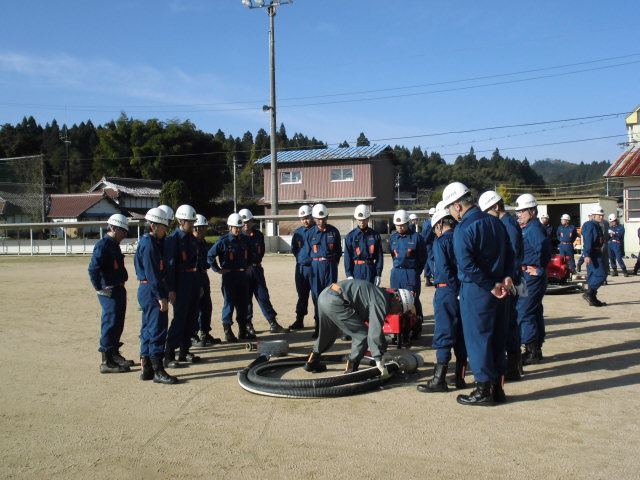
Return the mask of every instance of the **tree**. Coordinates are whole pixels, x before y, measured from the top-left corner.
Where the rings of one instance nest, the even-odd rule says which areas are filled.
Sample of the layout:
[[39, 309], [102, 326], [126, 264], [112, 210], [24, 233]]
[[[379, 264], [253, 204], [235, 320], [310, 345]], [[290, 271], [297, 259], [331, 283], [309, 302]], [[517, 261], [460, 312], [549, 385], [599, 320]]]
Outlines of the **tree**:
[[349, 148], [350, 146], [346, 139], [341, 143], [340, 143], [338, 147], [341, 148]]
[[356, 146], [360, 147], [363, 146], [370, 146], [370, 143], [366, 136], [365, 136], [363, 132], [361, 132], [356, 142]]
[[187, 185], [183, 180], [170, 180], [163, 183], [159, 199], [160, 204], [168, 205], [169, 206], [176, 210], [178, 206], [191, 203], [191, 199]]

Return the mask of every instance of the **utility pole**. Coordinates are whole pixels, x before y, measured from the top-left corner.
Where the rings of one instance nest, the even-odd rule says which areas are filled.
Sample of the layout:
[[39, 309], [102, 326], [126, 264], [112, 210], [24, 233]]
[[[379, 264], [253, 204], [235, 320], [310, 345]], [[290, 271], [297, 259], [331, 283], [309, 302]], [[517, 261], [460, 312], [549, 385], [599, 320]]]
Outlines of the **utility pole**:
[[66, 187], [67, 193], [71, 193], [70, 190], [70, 176], [69, 153], [69, 144], [71, 143], [68, 139], [66, 123], [63, 128], [64, 133], [60, 133], [59, 138], [64, 142], [66, 151]]
[[233, 158], [233, 190], [234, 212], [237, 212], [237, 202], [236, 171], [236, 157], [234, 153]]

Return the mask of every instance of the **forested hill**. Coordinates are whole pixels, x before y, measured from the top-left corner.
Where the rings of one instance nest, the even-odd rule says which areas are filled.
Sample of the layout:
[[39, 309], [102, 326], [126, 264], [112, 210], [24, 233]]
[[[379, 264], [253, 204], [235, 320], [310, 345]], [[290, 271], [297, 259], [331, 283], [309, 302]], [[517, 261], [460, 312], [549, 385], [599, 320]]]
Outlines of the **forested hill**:
[[604, 174], [611, 164], [609, 161], [594, 162], [586, 165], [583, 161], [578, 164], [556, 159], [545, 159], [536, 161], [531, 165], [533, 170], [543, 178], [546, 184], [580, 183], [584, 181], [601, 179]]

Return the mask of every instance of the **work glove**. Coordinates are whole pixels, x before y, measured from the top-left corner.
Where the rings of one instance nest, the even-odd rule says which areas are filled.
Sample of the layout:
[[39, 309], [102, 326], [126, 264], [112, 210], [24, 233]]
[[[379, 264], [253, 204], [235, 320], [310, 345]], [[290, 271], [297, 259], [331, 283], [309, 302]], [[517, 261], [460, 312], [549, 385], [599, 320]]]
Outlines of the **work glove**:
[[354, 279], [354, 277], [352, 276], [348, 276], [347, 279], [348, 280]]
[[379, 287], [381, 282], [381, 278], [380, 276], [376, 276], [374, 280], [374, 283], [376, 287]]
[[102, 289], [97, 291], [97, 294], [101, 296], [104, 296], [110, 298], [112, 297], [113, 286], [107, 286]]
[[383, 362], [381, 358], [379, 358], [375, 360], [376, 362], [376, 366], [379, 370], [381, 373], [381, 377], [382, 379], [386, 379], [390, 377], [390, 374], [386, 366]]

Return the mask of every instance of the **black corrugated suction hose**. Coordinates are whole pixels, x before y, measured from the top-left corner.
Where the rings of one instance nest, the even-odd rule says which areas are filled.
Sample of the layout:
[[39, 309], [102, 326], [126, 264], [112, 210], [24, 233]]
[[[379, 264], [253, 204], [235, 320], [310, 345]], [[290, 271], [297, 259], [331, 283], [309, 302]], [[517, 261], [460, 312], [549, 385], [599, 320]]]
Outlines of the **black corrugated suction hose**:
[[[348, 396], [372, 390], [382, 385], [387, 379], [381, 379], [379, 369], [373, 367], [352, 373], [326, 377], [296, 380], [261, 376], [262, 372], [299, 367], [305, 364], [306, 358], [274, 360], [270, 362], [266, 356], [261, 356], [237, 374], [240, 386], [249, 392], [262, 395], [286, 398], [314, 398]], [[399, 369], [397, 364], [391, 362], [386, 365], [390, 373], [394, 373]]]

